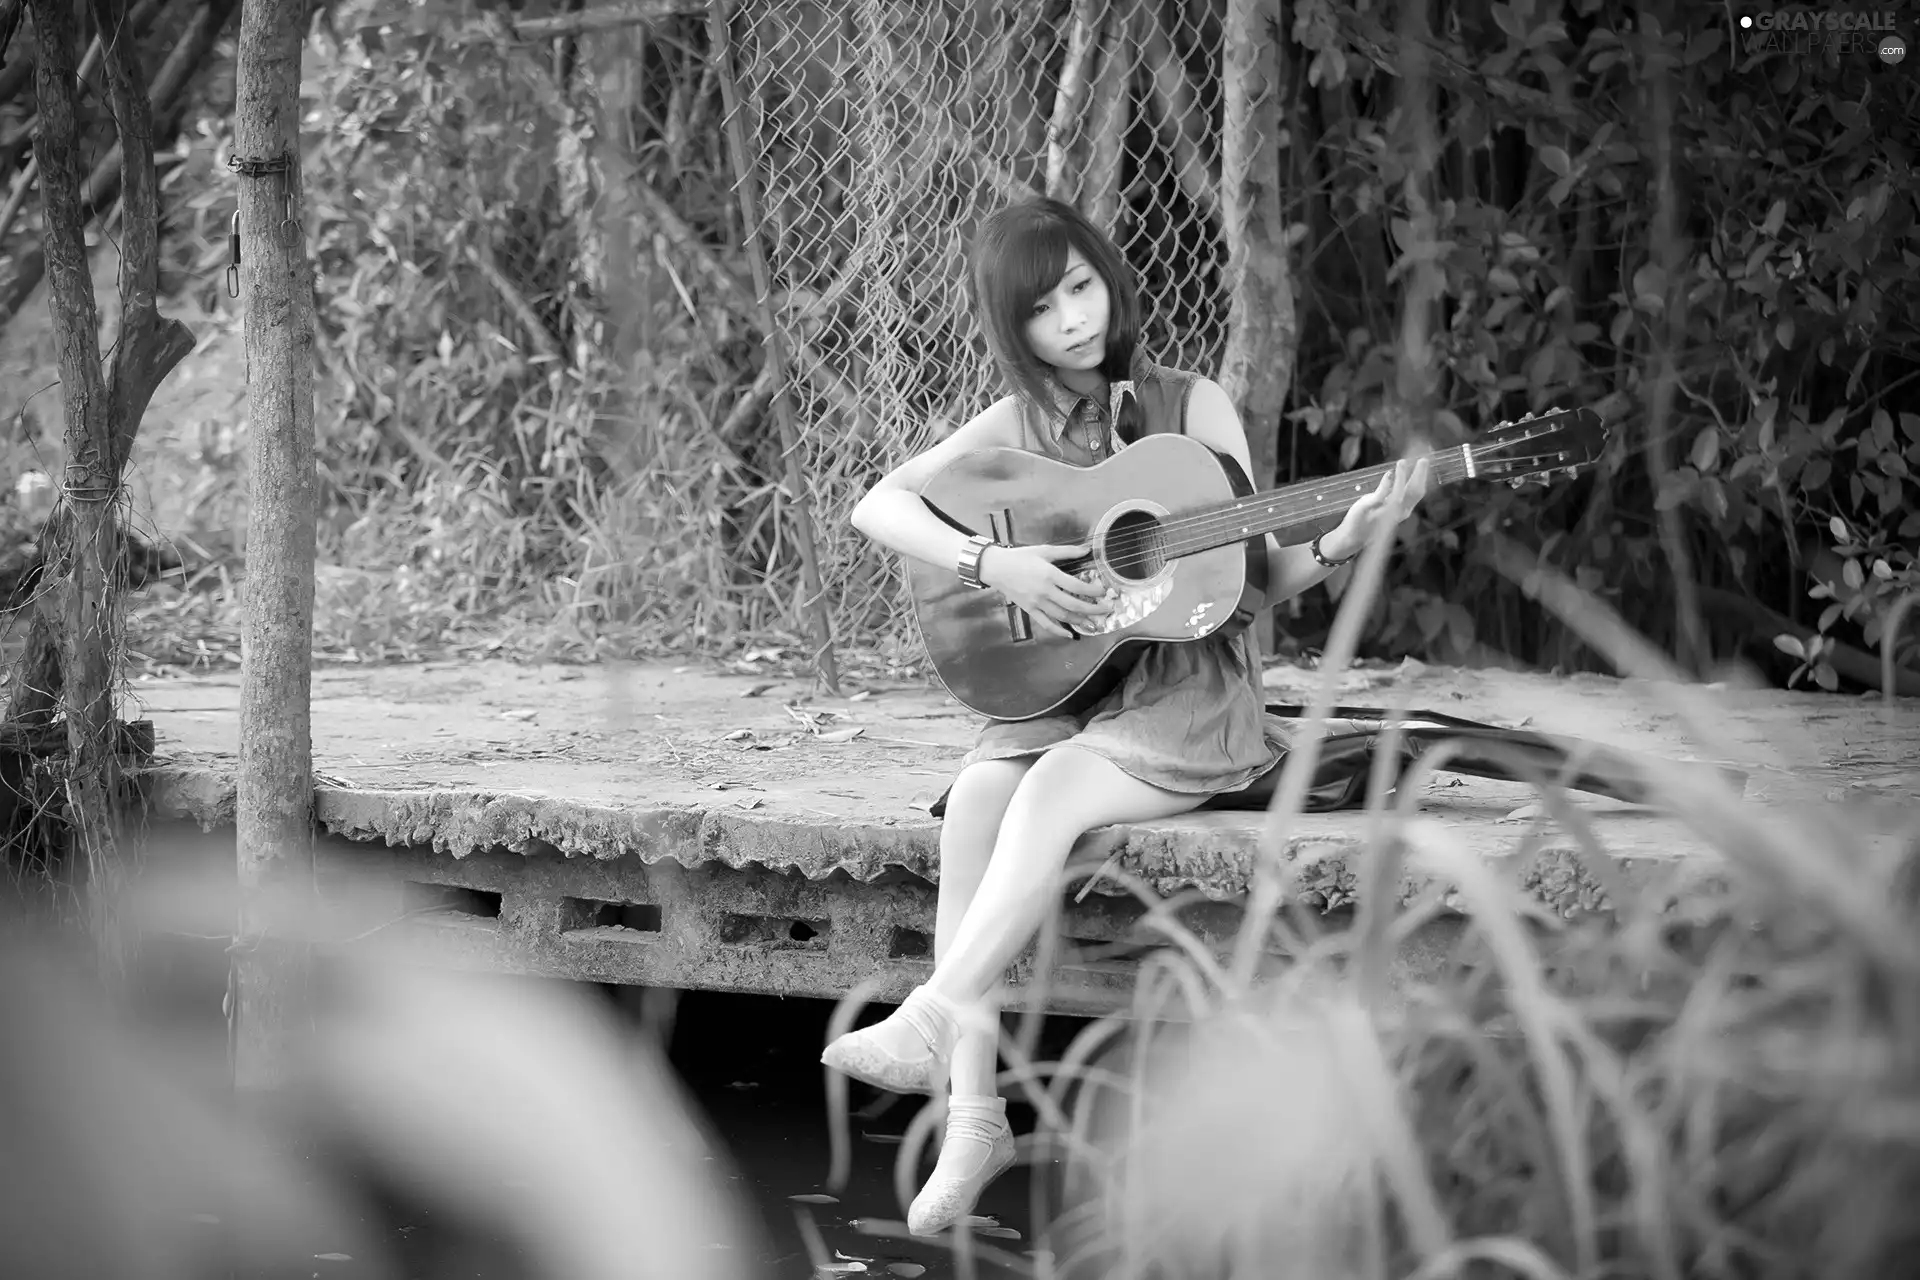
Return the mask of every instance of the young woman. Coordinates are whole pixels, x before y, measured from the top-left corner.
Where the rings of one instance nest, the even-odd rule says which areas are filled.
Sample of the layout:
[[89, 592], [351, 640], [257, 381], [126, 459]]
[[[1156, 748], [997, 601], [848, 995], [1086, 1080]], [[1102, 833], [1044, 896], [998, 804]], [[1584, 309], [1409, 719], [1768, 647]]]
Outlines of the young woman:
[[[836, 1039], [822, 1055], [825, 1065], [883, 1089], [932, 1093], [943, 1075], [951, 1081], [947, 1126], [935, 1170], [910, 1208], [909, 1230], [931, 1235], [969, 1214], [981, 1190], [1014, 1161], [1014, 1147], [997, 1087], [998, 984], [1054, 903], [1067, 856], [1081, 834], [1101, 826], [1171, 817], [1254, 780], [1277, 761], [1263, 730], [1261, 673], [1250, 632], [1147, 648], [1116, 690], [1084, 714], [986, 724], [951, 788], [942, 829], [934, 973], [887, 1019]], [[1068, 205], [1040, 199], [1003, 210], [984, 223], [974, 246], [972, 305], [1011, 392], [927, 451], [903, 463], [877, 483], [851, 515], [857, 530], [903, 555], [946, 566], [977, 554], [977, 581], [1028, 612], [1036, 627], [1056, 634], [1104, 616], [1104, 593], [1057, 568], [1055, 562], [1088, 553], [1086, 546], [978, 547], [932, 514], [917, 495], [940, 467], [968, 451], [1011, 446], [1087, 467], [1145, 433], [1182, 432], [1233, 458], [1251, 475], [1248, 443], [1233, 405], [1221, 387], [1205, 377], [1159, 367], [1137, 353], [1142, 318], [1132, 274], [1112, 242]], [[1310, 587], [1363, 549], [1377, 520], [1401, 521], [1424, 495], [1428, 472], [1423, 461], [1400, 466], [1311, 546], [1268, 545], [1271, 600], [1284, 600]]]

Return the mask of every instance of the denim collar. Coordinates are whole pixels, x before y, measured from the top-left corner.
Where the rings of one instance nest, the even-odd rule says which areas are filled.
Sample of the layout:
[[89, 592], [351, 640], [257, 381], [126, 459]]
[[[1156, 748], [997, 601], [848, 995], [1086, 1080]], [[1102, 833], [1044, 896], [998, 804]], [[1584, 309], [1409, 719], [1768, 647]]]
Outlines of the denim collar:
[[1153, 365], [1143, 354], [1136, 351], [1130, 365], [1128, 378], [1110, 383], [1106, 406], [1101, 406], [1094, 396], [1073, 391], [1057, 381], [1052, 384], [1052, 400], [1042, 414], [1054, 439], [1057, 443], [1074, 423], [1086, 420], [1105, 431], [1109, 453], [1117, 453], [1124, 444], [1117, 432], [1118, 414], [1126, 396], [1137, 395], [1137, 385], [1150, 376]]

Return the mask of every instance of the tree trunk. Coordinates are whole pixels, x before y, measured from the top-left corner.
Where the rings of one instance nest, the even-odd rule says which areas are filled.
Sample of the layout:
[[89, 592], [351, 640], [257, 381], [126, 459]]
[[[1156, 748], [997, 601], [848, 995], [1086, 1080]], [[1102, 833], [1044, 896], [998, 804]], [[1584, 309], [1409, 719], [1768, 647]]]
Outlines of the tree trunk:
[[66, 794], [73, 869], [86, 868], [89, 910], [109, 969], [117, 959], [108, 922], [118, 863], [112, 809], [115, 758], [107, 732], [113, 721], [110, 671], [114, 610], [106, 579], [113, 538], [113, 508], [119, 475], [109, 471], [112, 433], [111, 404], [100, 368], [98, 319], [83, 232], [81, 150], [76, 111], [76, 35], [72, 7], [64, 0], [33, 0], [39, 126], [35, 139], [43, 205], [43, 242], [49, 282], [49, 307], [61, 378], [65, 428], [65, 502], [71, 534], [47, 563], [39, 611], [56, 623], [60, 660], [67, 674], [63, 698], [69, 758]]
[[[232, 13], [238, 0], [205, 0], [154, 79], [150, 96], [153, 136], [170, 141], [178, 131], [187, 86], [204, 65], [214, 43]], [[86, 215], [104, 214], [119, 193], [122, 151], [117, 141], [94, 166], [82, 190], [81, 205]], [[12, 278], [0, 286], [0, 327], [24, 305], [43, 277], [45, 266], [43, 253], [37, 247], [20, 255]]]
[[308, 952], [300, 938], [311, 922], [312, 786], [310, 675], [315, 540], [313, 387], [314, 327], [313, 287], [304, 234], [285, 220], [301, 216], [299, 91], [305, 0], [243, 0], [237, 56], [235, 154], [244, 160], [288, 159], [284, 172], [237, 176], [245, 294], [244, 337], [248, 363], [250, 482], [236, 823], [240, 914], [233, 958], [231, 1027], [235, 1084], [244, 1091], [274, 1090], [288, 1079], [294, 1037], [304, 1022]]
[[[1228, 0], [1223, 44], [1224, 98], [1222, 141], [1221, 209], [1228, 254], [1226, 289], [1229, 299], [1228, 331], [1219, 380], [1239, 409], [1248, 437], [1256, 488], [1275, 485], [1282, 417], [1298, 349], [1295, 302], [1287, 248], [1279, 150], [1283, 103], [1277, 5], [1271, 0]], [[1259, 620], [1262, 650], [1271, 652], [1272, 616], [1269, 610]]]
[[0, 0], [0, 61], [4, 61], [5, 56], [18, 29], [25, 12], [24, 0]]
[[[152, 172], [152, 137], [170, 138], [176, 133], [188, 83], [232, 14], [236, 0], [206, 0], [156, 76], [151, 89], [149, 119], [136, 161]], [[117, 478], [123, 471], [148, 400], [163, 378], [193, 348], [192, 336], [182, 324], [156, 319], [138, 363], [128, 360], [124, 373], [142, 371], [139, 377], [121, 381], [116, 396], [126, 406], [114, 427], [114, 451], [109, 469]], [[6, 720], [30, 725], [51, 723], [62, 685], [55, 618], [36, 610], [16, 675]], [[118, 142], [94, 168], [78, 198], [83, 214], [111, 199], [120, 191], [125, 150]], [[14, 279], [0, 290], [0, 325], [17, 310], [41, 281], [47, 260], [42, 247], [21, 256]], [[40, 557], [49, 563], [65, 536], [64, 516], [58, 516], [40, 533]]]
[[1119, 212], [1123, 185], [1124, 139], [1131, 122], [1135, 19], [1130, 12], [1108, 12], [1103, 23], [1090, 100], [1078, 199], [1082, 213], [1110, 236], [1119, 237]]

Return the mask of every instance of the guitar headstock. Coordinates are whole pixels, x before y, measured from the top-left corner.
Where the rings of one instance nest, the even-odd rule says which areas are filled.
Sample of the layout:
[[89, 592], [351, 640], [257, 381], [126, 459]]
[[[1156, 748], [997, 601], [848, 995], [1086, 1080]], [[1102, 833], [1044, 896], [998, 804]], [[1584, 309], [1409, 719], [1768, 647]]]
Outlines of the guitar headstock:
[[1610, 433], [1598, 414], [1590, 408], [1564, 409], [1552, 408], [1538, 414], [1530, 413], [1517, 420], [1500, 424], [1465, 446], [1474, 476], [1489, 479], [1503, 479], [1516, 488], [1527, 483], [1550, 484], [1557, 474], [1571, 478], [1580, 468], [1598, 461]]

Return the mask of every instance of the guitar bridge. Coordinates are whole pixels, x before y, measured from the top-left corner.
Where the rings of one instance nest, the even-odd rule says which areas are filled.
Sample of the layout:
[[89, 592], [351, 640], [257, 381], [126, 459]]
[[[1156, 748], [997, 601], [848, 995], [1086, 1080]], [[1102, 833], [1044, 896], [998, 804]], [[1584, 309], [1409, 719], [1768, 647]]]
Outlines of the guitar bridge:
[[[1007, 603], [1006, 608], [1010, 638], [1016, 643], [1031, 641], [1033, 637], [1033, 630], [1030, 616], [1015, 604]], [[1013, 513], [1010, 508], [988, 516], [990, 534], [995, 542], [1007, 546], [1015, 545], [1014, 538]]]

